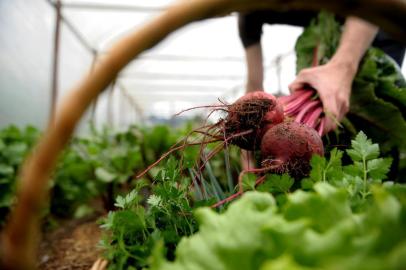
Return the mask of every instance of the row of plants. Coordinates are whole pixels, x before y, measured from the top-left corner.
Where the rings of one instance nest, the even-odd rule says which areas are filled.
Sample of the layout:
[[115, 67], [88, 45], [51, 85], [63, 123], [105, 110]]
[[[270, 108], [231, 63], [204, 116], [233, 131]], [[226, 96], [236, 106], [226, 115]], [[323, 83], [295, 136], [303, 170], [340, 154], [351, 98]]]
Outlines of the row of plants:
[[[106, 231], [102, 244], [105, 249], [105, 256], [110, 262], [109, 269], [140, 269], [144, 268], [159, 269], [402, 269], [406, 264], [406, 185], [385, 181], [392, 159], [380, 157], [379, 145], [372, 143], [362, 131], [354, 139], [350, 148], [344, 152], [333, 148], [328, 158], [315, 156], [311, 160], [312, 169], [309, 177], [301, 180], [301, 186], [294, 187], [295, 180], [288, 175], [269, 175], [263, 185], [255, 187], [255, 175], [247, 175], [244, 179], [245, 196], [217, 210], [207, 207], [215, 202], [216, 198], [203, 199], [196, 196], [197, 190], [190, 187], [193, 179], [180, 173], [178, 163], [173, 159], [168, 160], [167, 164], [156, 176], [149, 193], [143, 193], [144, 184], [140, 182], [130, 194], [116, 198], [117, 210], [109, 213], [108, 217], [102, 221], [102, 226]], [[352, 161], [346, 165], [341, 164], [344, 156]]]
[[10, 126], [0, 131], [0, 227], [4, 224], [6, 216], [8, 215], [10, 208], [14, 203], [15, 199], [16, 179], [21, 163], [39, 137], [39, 131], [33, 127], [27, 127], [24, 129], [20, 129], [14, 126]]
[[[191, 129], [191, 125], [187, 124], [181, 128], [175, 129], [165, 125], [150, 127], [130, 126], [127, 131], [115, 132], [107, 128], [100, 130], [92, 129], [91, 133], [85, 137], [74, 137], [60, 158], [56, 169], [53, 174], [50, 189], [50, 196], [48, 205], [43, 212], [46, 221], [52, 221], [52, 217], [63, 218], [79, 218], [91, 214], [96, 210], [107, 211], [115, 208], [114, 202], [117, 195], [128, 192], [137, 182], [148, 183], [154, 179], [150, 176], [163, 166], [159, 165], [141, 179], [137, 180], [135, 175], [156, 160], [174, 144], [186, 135]], [[33, 127], [19, 128], [13, 125], [0, 130], [0, 224], [4, 224], [11, 207], [15, 204], [15, 195], [19, 170], [25, 158], [31, 151], [41, 132]], [[194, 160], [198, 152], [198, 148], [185, 151], [185, 161]], [[216, 159], [212, 164], [213, 168], [218, 172], [224, 171], [219, 168], [225, 166], [222, 160]], [[213, 172], [210, 177], [218, 177]], [[180, 153], [173, 154], [179, 157]], [[238, 163], [234, 161], [234, 166]]]
[[[405, 265], [406, 237], [403, 228], [406, 224], [406, 186], [388, 181], [384, 183], [392, 163], [392, 158], [381, 158], [379, 146], [369, 141], [364, 133], [359, 133], [346, 152], [333, 148], [328, 158], [314, 156], [311, 162], [312, 169], [308, 178], [297, 181], [287, 175], [269, 175], [263, 185], [255, 186], [256, 175], [249, 174], [244, 177], [244, 189], [247, 194], [241, 199], [221, 207], [216, 211], [207, 207], [235, 192], [233, 179], [238, 172], [235, 148], [229, 148], [210, 162], [206, 168], [201, 185], [196, 184], [195, 161], [199, 147], [188, 148], [183, 154], [175, 154], [162, 165], [155, 168], [149, 177], [134, 180], [134, 174], [156, 159], [181, 137], [189, 132], [190, 126], [171, 136], [168, 128], [160, 126], [150, 129], [131, 128], [127, 131], [113, 134], [106, 129], [87, 138], [75, 138], [64, 154], [55, 173], [51, 189], [50, 214], [60, 216], [81, 216], [87, 212], [82, 207], [88, 207], [92, 198], [108, 196], [108, 185], [112, 186], [113, 209], [101, 223], [105, 233], [101, 244], [110, 263], [109, 269], [139, 269], [143, 268], [162, 269], [233, 269], [300, 269], [401, 269]], [[15, 127], [9, 127], [1, 131], [2, 178], [2, 182], [1, 199], [10, 198], [1, 210], [7, 210], [13, 203], [13, 191], [19, 166], [40, 133], [31, 127], [21, 130]], [[140, 136], [142, 134], [156, 134], [147, 138], [159, 138], [146, 150], [150, 154], [142, 154]], [[118, 195], [129, 189], [133, 190], [126, 195]], [[149, 155], [150, 160], [145, 161], [143, 155]], [[342, 160], [352, 160], [344, 165]], [[3, 169], [12, 165], [14, 169]], [[229, 155], [233, 156], [230, 163]]]

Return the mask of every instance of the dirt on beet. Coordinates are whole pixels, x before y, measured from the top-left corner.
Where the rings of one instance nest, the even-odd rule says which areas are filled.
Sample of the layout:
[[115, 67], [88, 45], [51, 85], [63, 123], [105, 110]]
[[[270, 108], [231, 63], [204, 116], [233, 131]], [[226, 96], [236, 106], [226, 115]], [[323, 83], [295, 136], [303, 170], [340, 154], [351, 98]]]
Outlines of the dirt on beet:
[[89, 270], [97, 259], [101, 256], [102, 252], [98, 245], [101, 235], [101, 231], [98, 224], [96, 222], [98, 218], [91, 218], [93, 219], [81, 220], [74, 220], [68, 221], [55, 230], [50, 232], [45, 232], [39, 248], [38, 269], [51, 270], [57, 269], [62, 270], [78, 269], [79, 270], [84, 269]]
[[228, 116], [225, 120], [225, 138], [245, 131], [253, 130], [251, 133], [231, 139], [230, 142], [237, 145], [243, 149], [252, 150], [258, 149], [260, 141], [261, 135], [256, 132], [263, 124], [263, 120], [266, 114], [275, 107], [271, 100], [265, 99], [252, 99], [254, 100], [237, 102], [230, 107]]

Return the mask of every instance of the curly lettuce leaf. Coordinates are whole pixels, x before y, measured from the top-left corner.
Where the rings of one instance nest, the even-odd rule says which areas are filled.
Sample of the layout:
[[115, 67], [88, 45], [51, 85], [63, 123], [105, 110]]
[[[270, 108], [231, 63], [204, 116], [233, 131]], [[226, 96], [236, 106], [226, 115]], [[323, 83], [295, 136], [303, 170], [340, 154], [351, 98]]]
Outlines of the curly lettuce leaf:
[[404, 228], [406, 221], [404, 214], [406, 209], [405, 200], [398, 199], [406, 196], [405, 189], [395, 188], [395, 196], [382, 186], [373, 188], [371, 197], [365, 204], [364, 210], [360, 213], [352, 212], [349, 199], [344, 189], [337, 188], [327, 183], [315, 183], [314, 192], [297, 191], [288, 196], [288, 202], [282, 207], [278, 208], [271, 194], [256, 192], [248, 192], [240, 199], [230, 205], [229, 209], [221, 214], [215, 213], [212, 209], [204, 208], [197, 210], [196, 216], [200, 224], [199, 231], [191, 237], [183, 238], [177, 248], [175, 261], [171, 262], [163, 258], [162, 245], [157, 247], [150, 261], [152, 270], [190, 269], [194, 270], [213, 269], [217, 270], [240, 269], [339, 269], [377, 269], [402, 269], [406, 262], [406, 232]]
[[168, 270], [175, 269], [179, 270], [184, 269], [192, 270], [205, 269], [242, 269], [258, 269], [261, 263], [265, 258], [265, 254], [271, 251], [274, 247], [264, 237], [263, 227], [272, 216], [276, 209], [275, 201], [270, 194], [247, 192], [245, 196], [240, 200], [232, 204], [224, 214], [219, 214], [208, 208], [201, 208], [196, 211], [196, 217], [200, 225], [199, 232], [188, 238], [183, 238], [179, 244], [176, 251], [176, 262], [170, 262], [160, 259], [154, 259], [153, 262], [159, 262], [158, 265], [153, 265], [152, 269], [164, 269]]

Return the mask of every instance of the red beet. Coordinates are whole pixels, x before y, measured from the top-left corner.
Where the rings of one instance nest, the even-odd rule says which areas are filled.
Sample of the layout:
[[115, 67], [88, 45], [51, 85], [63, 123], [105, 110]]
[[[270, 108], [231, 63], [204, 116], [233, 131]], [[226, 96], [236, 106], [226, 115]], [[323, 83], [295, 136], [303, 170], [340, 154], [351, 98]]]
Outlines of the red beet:
[[[259, 149], [262, 137], [267, 130], [274, 125], [283, 121], [284, 117], [283, 108], [282, 106], [273, 95], [260, 91], [248, 93], [229, 106], [227, 116], [224, 123], [225, 137], [235, 136], [230, 141], [231, 143], [236, 145], [245, 150], [254, 150]], [[242, 133], [246, 135], [237, 136]]]
[[262, 139], [261, 146], [261, 151], [263, 162], [263, 167], [271, 167], [270, 171], [276, 173], [288, 173], [293, 177], [299, 180], [310, 173], [310, 158], [315, 154], [323, 156], [324, 150], [322, 141], [315, 129], [311, 128], [306, 125], [295, 122], [283, 122], [268, 129]]

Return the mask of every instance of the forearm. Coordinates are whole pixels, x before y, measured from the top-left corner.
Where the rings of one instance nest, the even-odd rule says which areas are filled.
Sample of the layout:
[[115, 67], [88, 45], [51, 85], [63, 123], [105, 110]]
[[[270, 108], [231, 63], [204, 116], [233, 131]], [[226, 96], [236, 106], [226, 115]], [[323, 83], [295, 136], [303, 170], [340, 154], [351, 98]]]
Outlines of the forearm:
[[366, 51], [369, 47], [373, 40], [377, 32], [378, 28], [371, 24], [355, 17], [348, 17], [345, 23], [344, 30], [340, 40], [340, 43], [336, 53], [331, 60], [331, 62], [336, 64], [345, 65], [349, 72], [355, 75], [359, 64], [362, 58]]
[[263, 70], [262, 49], [260, 43], [247, 47], [245, 50], [246, 55], [247, 71], [247, 82], [246, 91], [249, 92], [259, 90], [263, 90]]

